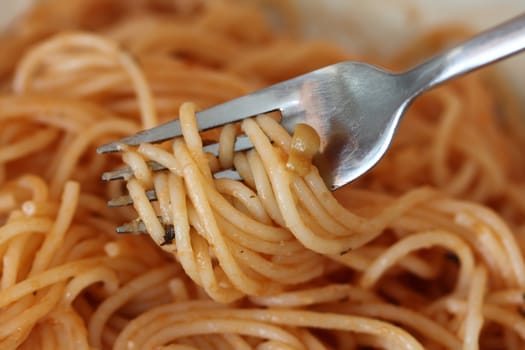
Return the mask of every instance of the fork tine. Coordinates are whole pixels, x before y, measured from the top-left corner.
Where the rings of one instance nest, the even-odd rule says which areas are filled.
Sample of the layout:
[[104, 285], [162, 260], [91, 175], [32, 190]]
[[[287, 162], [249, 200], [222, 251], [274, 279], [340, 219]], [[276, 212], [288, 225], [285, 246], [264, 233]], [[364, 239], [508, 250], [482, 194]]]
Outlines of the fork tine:
[[[133, 204], [133, 199], [128, 195], [124, 195], [117, 198], [112, 199], [108, 201], [107, 205], [111, 208], [128, 206]], [[236, 171], [231, 169], [227, 169], [214, 174], [214, 178], [218, 179], [222, 178], [226, 178], [234, 180], [241, 180], [240, 175]], [[151, 189], [146, 191], [146, 195], [149, 201], [157, 201], [157, 196], [155, 190]]]
[[234, 180], [241, 181], [242, 179], [238, 172], [232, 169], [227, 169], [214, 173], [213, 175], [215, 179], [222, 179], [220, 178], [230, 179]]
[[[301, 85], [303, 78], [300, 76], [257, 91], [251, 94], [240, 97], [196, 113], [197, 122], [200, 131], [206, 130], [243, 120], [249, 117], [278, 110], [287, 109], [300, 104], [300, 98], [297, 87]], [[181, 129], [179, 120], [174, 120], [153, 128], [139, 132], [133, 135], [114, 142], [105, 144], [97, 148], [98, 154], [120, 151], [122, 143], [134, 146], [144, 143], [156, 143], [181, 136]]]
[[[124, 168], [113, 171], [102, 173], [102, 181], [110, 181], [120, 179], [125, 179], [130, 178], [133, 174], [132, 168]], [[252, 148], [253, 147], [248, 137], [244, 135], [237, 137], [234, 147], [234, 152], [244, 151]], [[203, 151], [212, 153], [216, 155], [218, 154], [219, 143], [214, 143], [203, 147]], [[146, 162], [152, 171], [159, 171], [167, 169], [162, 165], [154, 161]]]
[[[147, 229], [143, 221], [137, 218], [116, 228], [116, 233], [121, 234], [147, 234]], [[165, 230], [173, 230], [173, 224], [167, 224], [161, 216], [156, 217], [164, 227]]]
[[[133, 174], [133, 172], [131, 168], [124, 168], [108, 172], [104, 172], [101, 177], [103, 181], [108, 181], [120, 179], [126, 179], [130, 178]], [[147, 164], [153, 172], [158, 171], [166, 169], [164, 166], [154, 161], [148, 161]]]
[[132, 221], [124, 224], [116, 228], [116, 232], [119, 234], [143, 234], [147, 233], [147, 231], [145, 225], [142, 221], [143, 220], [134, 220]]
[[[147, 229], [144, 223], [141, 219], [135, 219], [122, 225], [116, 228], [116, 232], [119, 234], [142, 234], [147, 233]], [[164, 221], [162, 217], [158, 215], [157, 219], [164, 225]]]
[[[108, 206], [109, 207], [120, 207], [127, 206], [133, 204], [133, 201], [130, 195], [125, 195], [109, 200], [107, 204]], [[151, 189], [146, 191], [146, 195], [149, 201], [157, 201], [157, 199], [156, 192]]]

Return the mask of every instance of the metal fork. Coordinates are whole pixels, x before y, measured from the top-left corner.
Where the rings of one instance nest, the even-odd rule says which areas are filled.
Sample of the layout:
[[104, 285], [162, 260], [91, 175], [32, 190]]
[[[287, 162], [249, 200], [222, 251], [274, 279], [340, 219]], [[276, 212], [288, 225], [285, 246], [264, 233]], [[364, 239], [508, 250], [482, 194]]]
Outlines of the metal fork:
[[[416, 96], [448, 80], [520, 52], [525, 48], [525, 13], [511, 20], [484, 32], [461, 44], [438, 55], [408, 71], [401, 73], [392, 73], [364, 63], [346, 62], [331, 65], [199, 112], [196, 117], [200, 131], [218, 127], [260, 114], [277, 111], [283, 115], [279, 123], [292, 134], [297, 123], [306, 123], [316, 130], [321, 140], [320, 154], [315, 158], [315, 164], [328, 187], [334, 190], [350, 182], [365, 173], [377, 163], [389, 147], [398, 125], [407, 107]], [[135, 145], [160, 142], [181, 136], [181, 129], [178, 119], [99, 147], [97, 153], [117, 152], [121, 144]], [[103, 174], [103, 180], [111, 180], [131, 175], [130, 168]], [[236, 152], [252, 148], [247, 136], [239, 136], [235, 145]], [[126, 205], [131, 203], [130, 198], [122, 198], [116, 201], [110, 201], [109, 205]], [[207, 146], [206, 151], [217, 153], [217, 144]], [[222, 173], [216, 176], [232, 177], [236, 172]], [[153, 170], [162, 170], [162, 166], [152, 163]], [[150, 200], [156, 199], [154, 193], [150, 192]]]

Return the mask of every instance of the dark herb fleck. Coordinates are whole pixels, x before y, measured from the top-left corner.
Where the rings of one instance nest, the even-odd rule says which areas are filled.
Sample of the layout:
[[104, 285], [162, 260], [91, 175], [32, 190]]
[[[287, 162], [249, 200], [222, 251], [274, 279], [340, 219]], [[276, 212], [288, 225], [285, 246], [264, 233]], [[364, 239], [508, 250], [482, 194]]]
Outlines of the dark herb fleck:
[[165, 233], [163, 239], [164, 237], [164, 241], [159, 245], [163, 246], [172, 243], [175, 237], [175, 233], [174, 226], [172, 225], [164, 225]]
[[451, 252], [447, 252], [445, 255], [445, 258], [450, 261], [459, 266], [460, 265], [460, 261], [458, 257], [455, 253]]
[[522, 307], [518, 307], [517, 310], [520, 315], [525, 318], [525, 309]]
[[349, 248], [345, 250], [340, 252], [339, 254], [341, 255], [341, 256], [346, 254], [350, 252], [351, 250], [352, 252], [352, 248]]

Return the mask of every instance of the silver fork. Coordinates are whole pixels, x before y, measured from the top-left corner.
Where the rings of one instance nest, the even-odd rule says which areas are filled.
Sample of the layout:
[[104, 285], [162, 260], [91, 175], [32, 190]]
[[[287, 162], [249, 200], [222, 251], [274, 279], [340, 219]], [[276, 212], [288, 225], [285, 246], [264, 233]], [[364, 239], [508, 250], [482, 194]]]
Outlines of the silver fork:
[[[320, 154], [315, 158], [315, 164], [327, 186], [334, 190], [350, 182], [365, 173], [377, 163], [389, 147], [398, 125], [407, 107], [416, 96], [448, 80], [520, 52], [525, 48], [525, 13], [511, 20], [484, 32], [461, 44], [438, 55], [408, 71], [401, 73], [392, 73], [364, 63], [354, 62], [344, 62], [332, 65], [277, 84], [199, 112], [196, 117], [200, 131], [218, 127], [260, 114], [279, 110], [282, 116], [280, 123], [292, 134], [297, 123], [307, 123], [316, 130], [321, 140]], [[160, 142], [182, 136], [178, 119], [117, 141], [100, 146], [97, 153], [118, 152], [121, 144], [135, 145]], [[103, 174], [103, 180], [112, 180], [132, 175], [130, 168]], [[236, 152], [252, 148], [247, 136], [239, 136], [235, 145]], [[128, 196], [108, 202], [110, 206], [128, 205], [132, 203]], [[235, 172], [220, 172], [217, 176], [235, 177]], [[216, 154], [218, 146], [208, 145], [206, 150]], [[152, 170], [163, 170], [159, 164], [151, 163]], [[149, 191], [150, 200], [155, 200], [155, 192]], [[132, 230], [138, 230], [134, 224]]]

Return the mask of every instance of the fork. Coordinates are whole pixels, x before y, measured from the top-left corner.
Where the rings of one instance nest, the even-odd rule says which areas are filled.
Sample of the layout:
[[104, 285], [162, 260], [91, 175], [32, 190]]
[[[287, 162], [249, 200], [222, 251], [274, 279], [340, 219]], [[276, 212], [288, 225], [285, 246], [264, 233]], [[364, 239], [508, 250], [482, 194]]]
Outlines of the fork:
[[[335, 190], [365, 173], [379, 161], [390, 145], [404, 112], [415, 97], [432, 88], [453, 78], [520, 52], [525, 48], [525, 13], [484, 32], [459, 45], [440, 54], [405, 72], [393, 73], [368, 64], [357, 62], [343, 62], [328, 66], [196, 113], [197, 122], [200, 131], [219, 127], [261, 114], [277, 111], [281, 114], [280, 124], [291, 134], [298, 123], [306, 123], [315, 129], [321, 139], [321, 149], [313, 161], [328, 188]], [[157, 143], [181, 136], [181, 128], [177, 119], [97, 148], [98, 153], [118, 152], [122, 144], [137, 145], [144, 143]], [[132, 176], [132, 171], [128, 168], [102, 174], [103, 180], [112, 180]], [[236, 140], [235, 151], [249, 150], [252, 146], [247, 137], [240, 135]], [[130, 197], [125, 196], [107, 203], [112, 207], [132, 204]], [[236, 171], [228, 170], [214, 174], [217, 177], [236, 178]], [[141, 231], [144, 227], [120, 227], [117, 232]], [[205, 147], [205, 151], [217, 154], [218, 144], [213, 144]], [[162, 170], [163, 166], [150, 161], [152, 171]], [[154, 191], [148, 191], [148, 199], [156, 200]]]

